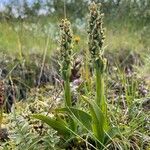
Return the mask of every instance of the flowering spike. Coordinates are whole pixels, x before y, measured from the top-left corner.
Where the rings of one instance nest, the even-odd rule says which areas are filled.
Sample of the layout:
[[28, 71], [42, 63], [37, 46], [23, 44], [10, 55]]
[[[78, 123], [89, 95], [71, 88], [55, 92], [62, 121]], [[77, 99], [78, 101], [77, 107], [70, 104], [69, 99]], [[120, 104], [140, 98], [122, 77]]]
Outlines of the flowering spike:
[[71, 26], [70, 22], [66, 19], [62, 19], [61, 23], [60, 24], [60, 32], [61, 36], [60, 43], [61, 61], [62, 61], [61, 67], [61, 71], [63, 79], [65, 80], [67, 80], [65, 79], [70, 77], [70, 70], [69, 72], [71, 63], [72, 46], [72, 37], [73, 39], [72, 31], [70, 27]]
[[89, 24], [88, 35], [89, 33], [89, 50], [91, 54], [91, 56], [95, 70], [96, 76], [96, 102], [98, 106], [99, 106], [103, 113], [106, 113], [106, 105], [104, 95], [104, 72], [106, 68], [106, 64], [107, 62], [103, 55], [103, 45], [105, 37], [104, 36], [103, 19], [103, 15], [101, 12], [101, 4], [95, 4], [94, 2], [90, 5], [89, 9], [90, 13]]
[[103, 14], [101, 12], [101, 4], [96, 5], [94, 2], [90, 5], [89, 9], [90, 11], [89, 25], [88, 29], [89, 39], [89, 50], [92, 56], [92, 58], [94, 58], [98, 57], [103, 54], [102, 48], [104, 41], [105, 37], [104, 36], [103, 19]]
[[71, 106], [71, 95], [70, 84], [71, 68], [71, 63], [72, 47], [72, 37], [73, 39], [72, 31], [70, 26], [71, 26], [70, 22], [66, 19], [63, 19], [60, 24], [60, 32], [61, 36], [60, 43], [61, 61], [62, 62], [60, 68], [61, 66], [61, 71], [62, 77], [64, 81], [64, 91], [65, 101], [65, 105], [69, 107]]

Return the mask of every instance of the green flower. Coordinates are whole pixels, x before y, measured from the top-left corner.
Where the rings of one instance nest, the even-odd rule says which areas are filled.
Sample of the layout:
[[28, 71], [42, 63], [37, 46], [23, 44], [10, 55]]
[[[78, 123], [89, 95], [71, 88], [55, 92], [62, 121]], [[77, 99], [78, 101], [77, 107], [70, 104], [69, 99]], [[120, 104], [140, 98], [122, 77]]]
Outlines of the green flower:
[[61, 65], [61, 71], [63, 79], [65, 80], [70, 77], [70, 69], [71, 63], [72, 47], [73, 36], [72, 33], [71, 26], [70, 22], [66, 19], [63, 19], [60, 24], [60, 32], [61, 36], [60, 43], [61, 61], [62, 62]]
[[95, 58], [95, 60], [98, 56], [98, 58], [103, 55], [103, 52], [102, 47], [104, 42], [105, 36], [104, 36], [103, 19], [103, 14], [101, 12], [101, 4], [96, 5], [94, 2], [90, 5], [89, 9], [90, 11], [89, 24], [88, 28], [89, 40], [89, 50], [92, 56], [92, 58]]

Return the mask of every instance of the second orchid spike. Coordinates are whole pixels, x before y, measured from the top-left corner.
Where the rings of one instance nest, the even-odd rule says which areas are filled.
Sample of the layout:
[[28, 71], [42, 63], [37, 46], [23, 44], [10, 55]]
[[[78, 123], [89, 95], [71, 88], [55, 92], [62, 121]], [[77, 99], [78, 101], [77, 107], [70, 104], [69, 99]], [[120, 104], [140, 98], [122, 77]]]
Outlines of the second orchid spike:
[[62, 19], [61, 23], [60, 24], [60, 32], [61, 36], [60, 43], [61, 61], [62, 62], [61, 65], [61, 70], [63, 79], [64, 79], [68, 78], [70, 74], [69, 70], [71, 63], [72, 47], [72, 40], [73, 36], [72, 33], [71, 26], [70, 22], [66, 19]]

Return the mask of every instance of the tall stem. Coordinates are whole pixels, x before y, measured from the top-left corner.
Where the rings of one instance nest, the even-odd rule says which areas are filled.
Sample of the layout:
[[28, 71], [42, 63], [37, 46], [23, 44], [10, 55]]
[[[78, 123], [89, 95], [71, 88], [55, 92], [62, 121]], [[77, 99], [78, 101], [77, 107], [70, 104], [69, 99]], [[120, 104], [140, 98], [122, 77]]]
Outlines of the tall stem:
[[65, 100], [65, 104], [67, 107], [71, 107], [71, 96], [70, 83], [69, 78], [67, 78], [64, 82], [64, 90]]
[[96, 101], [97, 105], [101, 108], [102, 104], [104, 100], [104, 84], [103, 75], [100, 68], [97, 66], [96, 69]]
[[103, 61], [102, 63], [100, 59], [95, 62], [96, 78], [96, 103], [104, 114], [105, 116], [107, 113], [107, 107], [105, 99], [105, 94], [104, 79], [104, 68], [103, 68], [104, 66]]
[[[96, 103], [99, 107], [102, 112], [103, 112], [103, 113], [105, 117], [106, 112], [105, 109], [106, 111], [105, 107], [106, 109], [105, 105], [104, 92], [104, 80], [103, 73], [100, 63], [98, 62], [100, 61], [96, 62], [95, 66], [96, 76]], [[102, 135], [99, 136], [103, 138], [100, 138], [100, 142], [103, 143], [104, 141], [104, 129], [105, 119], [104, 117], [104, 122], [103, 120], [99, 126], [103, 132], [102, 131]], [[102, 148], [103, 150], [103, 147], [99, 142], [95, 143], [97, 144], [97, 148], [101, 150]]]

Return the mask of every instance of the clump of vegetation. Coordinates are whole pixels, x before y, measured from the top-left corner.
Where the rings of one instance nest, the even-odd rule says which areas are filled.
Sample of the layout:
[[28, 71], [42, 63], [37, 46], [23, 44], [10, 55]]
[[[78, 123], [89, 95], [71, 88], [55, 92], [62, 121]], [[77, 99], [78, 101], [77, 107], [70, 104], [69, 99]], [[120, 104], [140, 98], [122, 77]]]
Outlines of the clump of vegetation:
[[[95, 69], [96, 75], [96, 99], [91, 101], [88, 97], [84, 96], [82, 98], [89, 106], [88, 114], [87, 112], [72, 106], [71, 104], [70, 81], [69, 83], [70, 77], [70, 73], [71, 51], [71, 44], [72, 35], [70, 29], [70, 24], [67, 20], [63, 20], [60, 26], [62, 32], [61, 37], [61, 55], [63, 59], [61, 69], [62, 75], [64, 82], [65, 107], [56, 109], [56, 115], [54, 119], [46, 116], [40, 115], [34, 115], [34, 117], [39, 119], [45, 122], [59, 133], [63, 135], [64, 138], [69, 140], [71, 138], [80, 137], [83, 141], [83, 135], [89, 133], [89, 137], [95, 142], [95, 146], [88, 142], [86, 147], [91, 146], [100, 149], [104, 149], [105, 145], [115, 134], [110, 134], [106, 132], [113, 132], [111, 128], [108, 127], [107, 118], [107, 109], [104, 94], [104, 73], [106, 66], [106, 61], [103, 57], [103, 51], [102, 49], [104, 37], [103, 28], [102, 15], [100, 11], [100, 4], [99, 6], [94, 3], [92, 3], [90, 7], [90, 11], [89, 30], [89, 49], [92, 57], [92, 61]], [[82, 135], [79, 134], [79, 126], [82, 130]], [[60, 111], [64, 117], [64, 119], [60, 118]]]
[[[25, 50], [31, 46], [25, 48], [24, 38], [20, 35], [25, 31], [27, 19], [19, 18], [20, 24], [19, 29], [16, 28], [19, 56], [13, 59], [1, 56], [0, 64], [2, 69], [1, 74], [5, 81], [6, 86], [5, 91], [3, 81], [0, 80], [0, 124], [7, 125], [9, 136], [5, 127], [0, 126], [0, 149], [15, 149], [19, 150], [24, 149], [32, 150], [45, 149], [64, 149], [68, 150], [75, 149], [80, 150], [84, 149], [91, 150], [110, 150], [115, 149], [119, 150], [123, 149], [128, 150], [149, 150], [150, 146], [149, 143], [150, 139], [149, 130], [149, 116], [150, 88], [148, 68], [148, 55], [145, 57], [139, 50], [137, 54], [135, 48], [142, 49], [148, 47], [147, 39], [139, 43], [136, 35], [132, 35], [133, 31], [130, 34], [134, 37], [130, 37], [125, 28], [120, 34], [120, 28], [105, 31], [104, 26], [104, 21], [107, 25], [109, 18], [107, 13], [105, 19], [102, 11], [106, 12], [106, 6], [92, 2], [89, 7], [89, 16], [88, 23], [83, 26], [79, 31], [76, 31], [78, 27], [70, 23], [69, 19], [62, 19], [59, 26], [60, 30], [60, 38], [55, 32], [54, 37], [49, 37], [49, 29], [42, 26], [46, 30], [38, 30], [38, 26], [34, 26], [36, 36], [40, 35], [44, 49], [42, 53], [43, 58], [41, 58], [41, 53], [28, 55]], [[12, 102], [8, 112], [3, 109], [9, 100]], [[126, 1], [114, 1], [114, 6], [118, 3], [117, 9]], [[55, 49], [54, 53], [54, 57], [48, 57], [51, 48]], [[57, 53], [55, 40], [59, 39], [59, 53]], [[64, 3], [64, 13], [66, 13], [66, 6], [70, 5], [72, 1]], [[86, 34], [83, 28], [87, 26], [88, 30]], [[107, 5], [110, 1], [101, 3]], [[88, 35], [88, 44], [85, 40]], [[146, 71], [145, 77], [141, 74]], [[76, 35], [72, 35], [74, 30]], [[82, 3], [78, 0], [77, 4]], [[37, 43], [40, 45], [41, 40]], [[59, 4], [63, 4], [61, 0]], [[146, 46], [142, 45], [146, 42]], [[109, 4], [113, 7], [112, 3]]]

